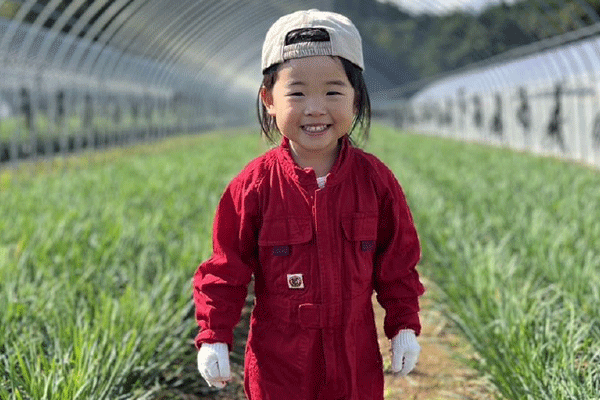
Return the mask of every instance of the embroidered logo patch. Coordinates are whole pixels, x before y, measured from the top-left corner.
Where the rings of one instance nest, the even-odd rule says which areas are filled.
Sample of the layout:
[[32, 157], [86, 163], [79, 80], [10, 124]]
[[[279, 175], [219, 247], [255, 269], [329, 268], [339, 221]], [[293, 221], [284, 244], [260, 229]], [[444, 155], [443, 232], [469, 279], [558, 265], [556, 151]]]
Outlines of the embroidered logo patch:
[[288, 287], [291, 289], [304, 289], [303, 275], [301, 274], [288, 274], [287, 277]]
[[273, 253], [271, 253], [275, 256], [288, 256], [290, 253], [290, 246], [288, 245], [283, 245], [279, 246], [274, 246], [273, 249]]
[[366, 241], [361, 241], [361, 249], [363, 252], [370, 251], [374, 250], [375, 246], [375, 241], [373, 240], [368, 240]]

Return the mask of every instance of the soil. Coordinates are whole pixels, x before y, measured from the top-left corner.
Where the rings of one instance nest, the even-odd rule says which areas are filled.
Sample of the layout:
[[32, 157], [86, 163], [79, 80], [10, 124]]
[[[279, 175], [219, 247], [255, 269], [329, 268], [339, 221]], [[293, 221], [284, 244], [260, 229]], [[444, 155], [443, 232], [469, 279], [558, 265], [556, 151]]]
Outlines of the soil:
[[[391, 371], [390, 348], [389, 340], [385, 336], [382, 329], [384, 314], [383, 310], [374, 299], [376, 317], [379, 336], [379, 344], [383, 355], [385, 372], [385, 400], [491, 400], [496, 398], [493, 387], [480, 373], [469, 366], [477, 357], [454, 325], [444, 314], [436, 301], [436, 290], [435, 285], [423, 278], [427, 291], [421, 299], [421, 313], [422, 331], [418, 339], [422, 349], [417, 366], [407, 377], [398, 376]], [[201, 377], [195, 369], [195, 356], [189, 361], [193, 364], [186, 367], [188, 379], [179, 380], [180, 387], [168, 389], [158, 393], [156, 399], [167, 400], [195, 400], [202, 399], [225, 400], [240, 400], [245, 399], [243, 392], [243, 346], [239, 344], [231, 355], [232, 380], [222, 391], [206, 387]], [[240, 323], [236, 329], [235, 334], [237, 343], [243, 343], [248, 330], [248, 317], [250, 310], [249, 301]]]

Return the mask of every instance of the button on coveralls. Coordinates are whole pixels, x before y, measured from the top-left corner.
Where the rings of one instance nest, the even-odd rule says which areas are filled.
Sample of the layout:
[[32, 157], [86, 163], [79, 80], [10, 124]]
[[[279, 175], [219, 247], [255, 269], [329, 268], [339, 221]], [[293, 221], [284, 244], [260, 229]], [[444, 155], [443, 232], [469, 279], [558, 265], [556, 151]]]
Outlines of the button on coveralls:
[[252, 275], [255, 280], [255, 302], [245, 354], [245, 392], [249, 400], [311, 400], [315, 399], [348, 400], [383, 400], [383, 371], [371, 299], [374, 289], [385, 312], [384, 330], [389, 339], [406, 327], [420, 333], [418, 298], [424, 290], [415, 267], [420, 257], [420, 246], [411, 215], [400, 186], [389, 169], [374, 156], [352, 146], [346, 135], [341, 140], [340, 152], [323, 188], [319, 190], [313, 169], [301, 169], [292, 158], [288, 141], [284, 137], [282, 144], [249, 163], [227, 187], [217, 208], [213, 230], [213, 255], [199, 266], [194, 278], [194, 295], [197, 322], [200, 328], [195, 344], [222, 342], [232, 346], [232, 332], [240, 317]]

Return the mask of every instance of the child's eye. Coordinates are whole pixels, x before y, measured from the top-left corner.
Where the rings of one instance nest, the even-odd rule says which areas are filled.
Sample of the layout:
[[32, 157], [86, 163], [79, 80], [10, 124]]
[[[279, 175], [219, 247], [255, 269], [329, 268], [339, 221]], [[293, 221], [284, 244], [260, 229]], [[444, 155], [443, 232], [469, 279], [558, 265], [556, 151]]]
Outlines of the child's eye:
[[293, 92], [286, 95], [292, 97], [303, 96], [303, 93], [301, 92]]
[[343, 93], [336, 91], [330, 91], [326, 93], [328, 94], [326, 95], [340, 95]]

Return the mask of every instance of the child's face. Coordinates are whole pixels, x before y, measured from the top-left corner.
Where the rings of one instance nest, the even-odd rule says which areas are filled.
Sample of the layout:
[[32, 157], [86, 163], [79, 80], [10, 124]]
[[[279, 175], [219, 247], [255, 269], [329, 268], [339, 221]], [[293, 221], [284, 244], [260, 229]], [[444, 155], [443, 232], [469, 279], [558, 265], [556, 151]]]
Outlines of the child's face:
[[323, 56], [312, 56], [287, 61], [279, 67], [275, 83], [271, 91], [263, 90], [261, 96], [268, 113], [275, 118], [279, 131], [289, 139], [293, 151], [302, 158], [329, 157], [336, 152], [338, 139], [350, 131], [355, 114], [355, 92], [347, 77], [341, 61], [337, 57]]

